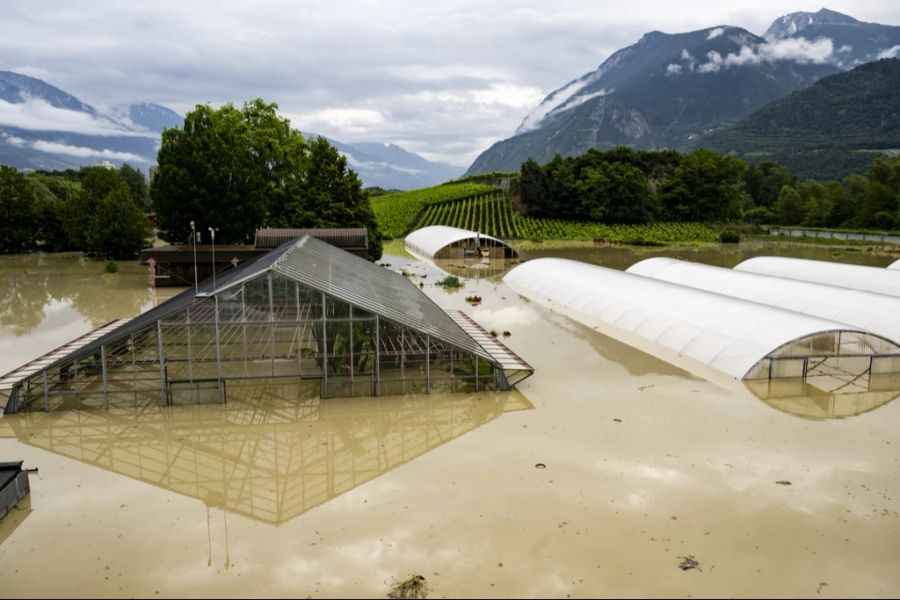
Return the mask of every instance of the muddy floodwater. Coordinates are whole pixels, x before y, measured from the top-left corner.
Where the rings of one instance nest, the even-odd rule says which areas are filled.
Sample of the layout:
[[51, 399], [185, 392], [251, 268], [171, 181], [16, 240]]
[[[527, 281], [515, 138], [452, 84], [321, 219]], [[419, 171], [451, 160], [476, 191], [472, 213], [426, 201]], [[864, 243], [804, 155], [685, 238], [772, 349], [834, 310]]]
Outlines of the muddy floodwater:
[[[464, 289], [448, 292], [433, 285], [440, 272], [403, 257], [400, 245], [391, 244], [383, 261], [407, 272], [438, 305], [464, 309], [487, 329], [511, 333], [503, 341], [536, 368], [515, 392], [320, 400], [309, 385], [249, 383], [229, 388], [228, 404], [131, 411], [74, 410], [0, 417], [0, 460], [20, 460], [33, 469], [30, 499], [0, 522], [0, 583], [3, 596], [386, 596], [392, 584], [415, 574], [423, 576], [431, 597], [562, 596], [899, 596], [900, 588], [900, 403], [888, 392], [853, 403], [791, 391], [770, 398], [743, 387], [716, 385], [519, 298], [496, 277], [468, 278]], [[102, 264], [69, 256], [0, 256], [0, 372], [4, 372], [112, 319], [135, 315], [178, 290], [149, 290], [145, 269], [122, 263], [118, 274], [102, 274]], [[778, 246], [776, 253], [744, 245], [735, 249], [538, 248], [524, 252], [525, 259], [549, 254], [624, 268], [647, 255], [668, 255], [730, 266], [757, 252], [885, 265], [891, 256], [826, 248]], [[473, 308], [464, 299], [474, 292], [484, 299]]]

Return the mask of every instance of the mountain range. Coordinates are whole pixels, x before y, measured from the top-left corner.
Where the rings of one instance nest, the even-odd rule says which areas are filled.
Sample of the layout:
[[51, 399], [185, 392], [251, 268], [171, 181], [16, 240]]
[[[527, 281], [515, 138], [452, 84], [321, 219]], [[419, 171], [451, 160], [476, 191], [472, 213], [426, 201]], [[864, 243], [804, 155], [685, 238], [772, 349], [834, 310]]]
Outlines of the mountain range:
[[864, 22], [824, 8], [816, 13], [794, 13], [778, 18], [761, 37], [737, 26], [721, 25], [687, 33], [669, 34], [656, 31], [645, 34], [638, 42], [614, 53], [598, 67], [552, 92], [526, 116], [512, 137], [498, 142], [480, 154], [466, 173], [515, 170], [529, 157], [544, 163], [556, 154], [577, 155], [591, 148], [607, 148], [622, 145], [646, 149], [663, 148], [690, 149], [699, 146], [708, 135], [731, 125], [773, 101], [805, 88], [822, 78], [879, 58], [897, 56], [900, 51], [900, 27]]
[[900, 69], [900, 59], [890, 58], [863, 64], [847, 72], [842, 72], [822, 79], [809, 87], [772, 102], [738, 122], [735, 126], [721, 129], [702, 140], [702, 146], [747, 159], [776, 161], [801, 178], [838, 179], [850, 173], [863, 171], [878, 153], [900, 151]]
[[[0, 71], [0, 163], [24, 170], [57, 170], [98, 163], [105, 160], [118, 165], [126, 162], [146, 172], [155, 161], [163, 129], [182, 125], [183, 117], [171, 109], [157, 104], [147, 103], [114, 106], [101, 110], [81, 101], [77, 97], [34, 77], [7, 71]], [[366, 143], [351, 144], [328, 140], [343, 153], [366, 186], [378, 186], [387, 189], [411, 189], [432, 186], [460, 175], [464, 169], [441, 163], [431, 162], [394, 144]]]

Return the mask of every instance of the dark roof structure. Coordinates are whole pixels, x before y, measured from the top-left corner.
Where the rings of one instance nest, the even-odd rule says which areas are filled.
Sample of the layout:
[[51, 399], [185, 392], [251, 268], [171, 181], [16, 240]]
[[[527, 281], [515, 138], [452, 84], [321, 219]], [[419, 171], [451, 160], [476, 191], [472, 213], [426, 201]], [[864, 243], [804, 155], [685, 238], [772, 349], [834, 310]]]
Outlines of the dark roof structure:
[[256, 231], [255, 244], [256, 248], [275, 248], [286, 242], [298, 239], [305, 236], [313, 237], [337, 247], [358, 254], [359, 250], [368, 251], [368, 233], [366, 228], [261, 228]]

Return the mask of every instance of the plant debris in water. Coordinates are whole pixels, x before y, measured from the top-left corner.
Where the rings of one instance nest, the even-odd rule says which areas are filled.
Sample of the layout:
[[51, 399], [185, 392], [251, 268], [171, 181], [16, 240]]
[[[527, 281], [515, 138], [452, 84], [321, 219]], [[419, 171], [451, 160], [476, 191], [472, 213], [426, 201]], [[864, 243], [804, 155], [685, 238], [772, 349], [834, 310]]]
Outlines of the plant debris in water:
[[482, 301], [482, 297], [476, 294], [477, 295], [471, 295], [465, 298], [466, 302], [467, 302], [473, 305], [480, 304]]
[[447, 275], [442, 279], [435, 282], [435, 285], [445, 288], [459, 288], [463, 287], [463, 285], [459, 278], [453, 275]]
[[699, 561], [697, 561], [693, 555], [689, 555], [685, 556], [679, 556], [678, 558], [682, 559], [678, 566], [678, 568], [684, 571], [695, 569], [702, 571]]
[[388, 598], [399, 599], [426, 599], [429, 591], [425, 576], [417, 574], [412, 574], [407, 577], [399, 581], [394, 581], [388, 594]]

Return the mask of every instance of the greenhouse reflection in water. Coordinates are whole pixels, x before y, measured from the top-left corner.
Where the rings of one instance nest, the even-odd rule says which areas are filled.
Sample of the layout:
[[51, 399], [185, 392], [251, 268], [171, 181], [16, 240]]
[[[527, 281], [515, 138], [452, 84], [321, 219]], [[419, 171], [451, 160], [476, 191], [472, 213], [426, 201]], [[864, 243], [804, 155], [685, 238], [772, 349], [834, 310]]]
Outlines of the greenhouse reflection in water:
[[330, 400], [319, 399], [318, 383], [249, 383], [231, 386], [228, 404], [134, 410], [26, 412], [5, 418], [20, 442], [198, 499], [206, 504], [272, 524], [285, 522], [402, 464], [500, 417], [503, 413], [534, 408], [521, 393], [440, 394]]
[[817, 420], [828, 419], [841, 419], [866, 413], [884, 406], [900, 396], [900, 378], [895, 374], [875, 374], [862, 381], [858, 381], [826, 391], [816, 385], [800, 378], [789, 378], [762, 380], [748, 380], [743, 383], [751, 393], [776, 410], [799, 417]]

